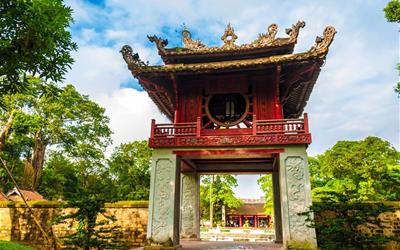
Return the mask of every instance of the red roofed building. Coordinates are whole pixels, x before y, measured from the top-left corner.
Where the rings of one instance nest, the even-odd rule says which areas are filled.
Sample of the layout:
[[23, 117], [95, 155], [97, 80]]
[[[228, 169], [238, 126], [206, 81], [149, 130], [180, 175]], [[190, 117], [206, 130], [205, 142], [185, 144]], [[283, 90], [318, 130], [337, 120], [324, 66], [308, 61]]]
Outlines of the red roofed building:
[[8, 199], [6, 195], [4, 193], [0, 192], [0, 201], [8, 201]]
[[[28, 190], [20, 189], [26, 201], [45, 200], [43, 197], [43, 196], [36, 192], [31, 190]], [[7, 193], [7, 198], [11, 201], [22, 201], [22, 199], [21, 195], [17, 189], [15, 188], [13, 189]]]
[[265, 228], [269, 228], [272, 224], [272, 220], [271, 215], [267, 215], [264, 208], [265, 200], [263, 199], [242, 199], [243, 205], [236, 209], [228, 209], [226, 212], [226, 219], [225, 219], [227, 227], [244, 227]]

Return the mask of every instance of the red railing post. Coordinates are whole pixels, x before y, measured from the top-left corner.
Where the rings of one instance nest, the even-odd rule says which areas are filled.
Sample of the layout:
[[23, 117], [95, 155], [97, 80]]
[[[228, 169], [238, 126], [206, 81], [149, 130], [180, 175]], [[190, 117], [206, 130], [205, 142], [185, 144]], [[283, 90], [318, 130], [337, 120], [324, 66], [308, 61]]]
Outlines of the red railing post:
[[253, 115], [253, 122], [252, 127], [253, 125], [252, 130], [253, 135], [256, 135], [257, 133], [257, 124], [256, 115]]
[[196, 124], [196, 137], [200, 137], [201, 135], [201, 117], [197, 117]]
[[305, 133], [309, 133], [309, 129], [308, 118], [308, 114], [306, 113], [305, 112], [303, 116], [304, 118], [304, 129]]
[[152, 119], [151, 121], [151, 125], [150, 138], [153, 138], [154, 137], [155, 123], [155, 119]]

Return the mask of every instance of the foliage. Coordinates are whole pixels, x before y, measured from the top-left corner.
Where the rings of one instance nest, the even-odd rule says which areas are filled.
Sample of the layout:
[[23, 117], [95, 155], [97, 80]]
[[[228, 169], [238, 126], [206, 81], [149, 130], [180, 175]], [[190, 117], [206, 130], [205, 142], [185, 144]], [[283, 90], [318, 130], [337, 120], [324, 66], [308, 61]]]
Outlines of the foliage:
[[329, 150], [315, 158], [310, 158], [309, 163], [311, 175], [311, 181], [313, 196], [315, 198], [322, 198], [325, 192], [335, 191], [342, 195], [347, 195], [350, 201], [391, 201], [400, 200], [400, 192], [398, 188], [400, 184], [400, 153], [386, 141], [376, 137], [368, 137], [360, 141], [339, 141]]
[[4, 241], [0, 241], [0, 250], [35, 250], [34, 248], [30, 247], [14, 242]]
[[[397, 92], [399, 98], [400, 96], [400, 83], [399, 81], [394, 89], [395, 89], [395, 92]], [[400, 64], [397, 64], [397, 69], [399, 77], [400, 75]]]
[[242, 205], [242, 201], [235, 196], [232, 188], [237, 187], [237, 180], [234, 176], [230, 175], [216, 175], [214, 176], [203, 176], [201, 180], [200, 191], [200, 204], [201, 216], [204, 220], [210, 217], [210, 188], [212, 191], [212, 195], [211, 199], [213, 206], [213, 219], [214, 223], [220, 223], [222, 219], [222, 209], [224, 205], [226, 209], [229, 208], [233, 209], [238, 208]]
[[398, 0], [390, 0], [387, 5], [383, 10], [385, 14], [386, 19], [390, 22], [400, 22], [400, 1]]
[[120, 200], [146, 200], [149, 198], [150, 180], [150, 168], [152, 151], [148, 146], [147, 141], [135, 141], [130, 143], [122, 144], [118, 147], [114, 149], [114, 151], [108, 163], [110, 168], [110, 172], [112, 175], [114, 180], [113, 182], [116, 192], [115, 196]]
[[[104, 114], [105, 110], [86, 96], [82, 95], [71, 85], [59, 87], [51, 83], [46, 83], [37, 78], [28, 77], [27, 91], [23, 93], [4, 95], [4, 106], [9, 110], [17, 110], [3, 154], [6, 159], [16, 162], [20, 165], [24, 165], [24, 187], [36, 189], [39, 185], [47, 149], [51, 147], [55, 151], [62, 152], [69, 157], [87, 157], [101, 159], [105, 147], [109, 145], [111, 132], [108, 126], [109, 119]], [[9, 115], [7, 111], [0, 111], [0, 122]]]
[[[75, 232], [63, 238], [63, 244], [69, 249], [81, 248], [87, 250], [92, 248], [99, 249], [116, 249], [120, 247], [124, 250], [124, 242], [120, 241], [120, 232], [117, 226], [112, 227], [108, 224], [115, 219], [105, 213], [105, 202], [110, 202], [114, 201], [112, 189], [108, 188], [112, 185], [108, 173], [108, 169], [101, 165], [96, 165], [89, 159], [83, 158], [73, 163], [77, 173], [77, 184], [74, 192], [69, 194], [68, 201], [65, 206], [78, 208], [73, 212], [58, 218], [55, 223], [59, 223], [69, 221], [70, 225], [76, 222], [78, 226]], [[97, 216], [102, 215], [104, 219], [99, 220]]]
[[386, 227], [380, 220], [378, 215], [385, 212], [392, 211], [392, 209], [382, 203], [368, 203], [355, 201], [347, 196], [336, 192], [324, 192], [323, 198], [318, 202], [314, 202], [308, 211], [301, 214], [307, 216], [306, 220], [310, 226], [316, 229], [318, 245], [320, 249], [335, 250], [348, 250], [365, 249], [369, 248], [378, 249], [385, 243], [391, 240], [397, 240], [393, 237], [376, 234], [375, 230], [381, 230]]
[[260, 186], [261, 190], [264, 192], [265, 196], [264, 195], [265, 202], [264, 206], [265, 210], [265, 213], [270, 215], [273, 214], [273, 189], [272, 174], [265, 174], [267, 175], [262, 175], [257, 181], [257, 182]]
[[66, 200], [70, 198], [76, 191], [79, 185], [78, 180], [79, 178], [77, 170], [74, 164], [60, 152], [52, 152], [49, 158], [46, 163], [43, 173], [42, 181], [38, 191], [47, 199], [52, 200]]
[[69, 30], [69, 25], [73, 21], [71, 15], [72, 9], [64, 5], [62, 0], [1, 0], [0, 6], [0, 93], [13, 93], [22, 92], [27, 82], [27, 74], [37, 76], [45, 80], [60, 81], [73, 62], [70, 52], [77, 49], [76, 43], [72, 42]]
[[[398, 0], [391, 0], [383, 10], [385, 14], [387, 21], [391, 22], [395, 22], [399, 23], [400, 21], [400, 1]], [[400, 82], [398, 82], [394, 89], [397, 93], [400, 98]], [[400, 64], [397, 64], [397, 69], [400, 74]]]

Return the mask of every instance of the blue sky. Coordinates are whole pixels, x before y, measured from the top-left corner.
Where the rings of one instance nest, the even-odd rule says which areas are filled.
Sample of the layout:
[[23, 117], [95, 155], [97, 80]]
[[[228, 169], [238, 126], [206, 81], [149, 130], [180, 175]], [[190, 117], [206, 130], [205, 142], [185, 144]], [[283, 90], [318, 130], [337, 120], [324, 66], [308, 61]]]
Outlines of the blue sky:
[[[395, 147], [399, 148], [399, 100], [393, 91], [393, 87], [398, 78], [395, 67], [399, 57], [399, 27], [395, 24], [386, 22], [382, 10], [387, 1], [374, 0], [296, 1], [283, 0], [253, 1], [205, 0], [201, 1], [185, 0], [178, 1], [146, 0], [69, 0], [65, 3], [73, 8], [75, 22], [72, 27], [73, 39], [79, 44], [79, 49], [74, 55], [76, 62], [67, 76], [66, 82], [74, 84], [81, 92], [87, 94], [105, 108], [113, 131], [114, 145], [139, 139], [145, 139], [149, 136], [150, 119], [154, 118], [159, 122], [165, 122], [166, 118], [161, 114], [139, 86], [128, 70], [119, 52], [122, 45], [129, 44], [144, 60], [156, 65], [161, 63], [155, 46], [147, 40], [147, 34], [155, 34], [169, 40], [169, 46], [181, 46], [180, 33], [183, 23], [187, 26], [195, 39], [200, 39], [207, 45], [221, 45], [220, 38], [228, 21], [232, 24], [238, 37], [237, 43], [247, 43], [256, 38], [259, 33], [264, 33], [271, 22], [279, 25], [278, 36], [285, 37], [284, 30], [299, 20], [306, 21], [306, 27], [301, 30], [295, 52], [307, 51], [313, 45], [316, 36], [321, 35], [325, 26], [332, 25], [339, 31], [330, 49], [328, 57], [306, 108], [310, 118], [310, 127], [313, 137], [313, 143], [307, 148], [310, 155], [320, 154], [340, 140], [358, 140], [370, 135], [378, 136], [391, 142]], [[249, 198], [261, 196], [256, 183], [257, 177], [240, 177], [237, 194]]]

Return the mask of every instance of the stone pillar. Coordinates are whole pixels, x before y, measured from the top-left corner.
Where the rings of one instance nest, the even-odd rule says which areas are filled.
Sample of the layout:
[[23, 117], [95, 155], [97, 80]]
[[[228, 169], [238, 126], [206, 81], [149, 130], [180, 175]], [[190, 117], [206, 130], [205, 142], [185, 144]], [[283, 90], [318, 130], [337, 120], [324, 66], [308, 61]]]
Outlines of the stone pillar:
[[306, 217], [297, 214], [308, 210], [312, 203], [311, 196], [310, 177], [307, 159], [306, 149], [304, 145], [299, 145], [297, 146], [289, 146], [285, 147], [285, 152], [280, 154], [279, 165], [279, 176], [281, 201], [282, 223], [283, 242], [284, 247], [293, 246], [306, 246], [310, 249], [316, 249], [317, 245], [315, 229], [307, 227], [307, 223], [305, 221]]
[[179, 247], [179, 216], [180, 182], [180, 159], [175, 156], [170, 149], [155, 149], [153, 152], [151, 174], [151, 180], [149, 206], [149, 219], [147, 236], [148, 240], [148, 245], [145, 249], [168, 249], [174, 249]]
[[197, 173], [184, 173], [181, 180], [182, 184], [181, 195], [181, 238], [192, 239], [200, 239], [200, 216], [199, 212], [200, 202], [200, 191], [199, 189], [200, 185], [199, 181], [199, 177]]
[[274, 218], [275, 238], [275, 243], [282, 243], [282, 223], [281, 202], [280, 192], [279, 177], [279, 172], [275, 171], [273, 173], [272, 171], [273, 191], [273, 196], [274, 214]]

